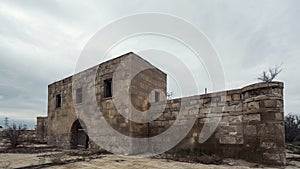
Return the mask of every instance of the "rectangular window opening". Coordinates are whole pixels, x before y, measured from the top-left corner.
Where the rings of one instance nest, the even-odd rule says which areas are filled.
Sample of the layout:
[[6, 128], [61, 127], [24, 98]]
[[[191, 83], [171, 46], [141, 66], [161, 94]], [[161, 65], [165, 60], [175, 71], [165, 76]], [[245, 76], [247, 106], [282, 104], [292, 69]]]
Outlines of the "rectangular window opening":
[[61, 94], [57, 94], [59, 95], [56, 95], [56, 108], [60, 108], [61, 106], [62, 99], [61, 98]]
[[155, 102], [159, 102], [160, 100], [160, 93], [156, 91], [155, 92]]
[[83, 97], [82, 92], [82, 87], [81, 87], [77, 89], [76, 90], [76, 103], [82, 103], [82, 95]]
[[104, 98], [112, 97], [112, 79], [106, 79], [108, 80], [104, 80]]

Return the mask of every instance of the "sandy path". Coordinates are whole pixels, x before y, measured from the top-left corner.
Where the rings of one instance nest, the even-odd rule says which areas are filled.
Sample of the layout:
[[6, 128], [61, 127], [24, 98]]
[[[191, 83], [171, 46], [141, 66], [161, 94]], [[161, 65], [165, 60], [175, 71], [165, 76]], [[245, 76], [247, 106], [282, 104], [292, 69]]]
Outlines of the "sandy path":
[[3, 168], [3, 165], [10, 164], [10, 167], [15, 168], [27, 166], [32, 165], [37, 165], [48, 161], [41, 161], [41, 160], [38, 156], [45, 154], [46, 153], [32, 154], [25, 154], [7, 153], [3, 153], [5, 154], [0, 154], [0, 168]]
[[[172, 161], [168, 161], [164, 159], [138, 158], [125, 157], [113, 155], [105, 155], [104, 157], [96, 159], [91, 160], [72, 163], [67, 164], [58, 166], [46, 167], [49, 169], [67, 169], [71, 168], [90, 169], [123, 169], [121, 168], [128, 169], [200, 169], [250, 169], [249, 167], [243, 166], [238, 166], [216, 165], [207, 165], [201, 164], [180, 162]], [[39, 154], [0, 154], [0, 168], [6, 163], [10, 163], [10, 167], [14, 168], [41, 164], [50, 161], [44, 159], [38, 156], [46, 154], [46, 153], [41, 153]], [[288, 169], [299, 169], [300, 165], [297, 166], [288, 166], [284, 168]], [[47, 153], [49, 155], [51, 153]]]
[[52, 168], [59, 169], [77, 168], [84, 169], [123, 169], [121, 168], [128, 169], [200, 169], [235, 169], [249, 169], [249, 167], [237, 166], [210, 165], [199, 164], [187, 163], [181, 162], [169, 161], [162, 159], [139, 158], [122, 157], [113, 155], [107, 155], [106, 157], [99, 159], [95, 159], [88, 162], [79, 162], [71, 164], [63, 165], [64, 166], [49, 167], [48, 169]]

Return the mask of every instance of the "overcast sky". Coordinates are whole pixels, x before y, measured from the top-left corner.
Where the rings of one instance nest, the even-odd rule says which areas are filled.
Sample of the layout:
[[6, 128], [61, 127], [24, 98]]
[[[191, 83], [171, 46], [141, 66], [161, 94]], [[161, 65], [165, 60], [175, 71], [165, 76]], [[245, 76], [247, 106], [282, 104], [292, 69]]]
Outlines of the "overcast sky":
[[[120, 18], [138, 13], [155, 12], [168, 14], [182, 18], [194, 25], [205, 34], [217, 50], [224, 71], [227, 89], [239, 88], [252, 83], [258, 82], [257, 77], [263, 70], [282, 63], [283, 70], [276, 80], [285, 82], [285, 113], [294, 112], [300, 113], [300, 86], [299, 70], [300, 60], [300, 1], [294, 0], [229, 0], [225, 1], [209, 0], [205, 1], [195, 0], [185, 1], [167, 0], [163, 1], [157, 0], [148, 1], [138, 0], [121, 1], [117, 0], [83, 1], [74, 1], [70, 0], [60, 1], [53, 0], [49, 1], [28, 0], [24, 1], [2, 0], [0, 6], [0, 126], [6, 116], [12, 119], [22, 121], [32, 126], [35, 122], [36, 116], [47, 114], [47, 85], [73, 74], [80, 53], [87, 42], [95, 33], [108, 24]], [[133, 39], [120, 45], [112, 51], [112, 58], [127, 51], [136, 51], [159, 47], [163, 49], [165, 44], [173, 43], [162, 40], [155, 43], [150, 43], [156, 39], [145, 36]], [[198, 78], [198, 83], [207, 79], [204, 74], [203, 79]], [[189, 62], [191, 67], [198, 67]], [[173, 47], [177, 49], [175, 41]], [[137, 45], [144, 41], [143, 45]]]

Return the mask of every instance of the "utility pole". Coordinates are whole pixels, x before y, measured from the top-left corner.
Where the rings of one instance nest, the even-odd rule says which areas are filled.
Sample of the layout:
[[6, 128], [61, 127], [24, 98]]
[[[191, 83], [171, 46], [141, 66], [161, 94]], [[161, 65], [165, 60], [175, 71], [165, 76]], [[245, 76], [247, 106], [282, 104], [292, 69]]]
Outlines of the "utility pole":
[[5, 125], [4, 123], [4, 128], [7, 129], [8, 127], [9, 122], [8, 117], [5, 117], [4, 121]]

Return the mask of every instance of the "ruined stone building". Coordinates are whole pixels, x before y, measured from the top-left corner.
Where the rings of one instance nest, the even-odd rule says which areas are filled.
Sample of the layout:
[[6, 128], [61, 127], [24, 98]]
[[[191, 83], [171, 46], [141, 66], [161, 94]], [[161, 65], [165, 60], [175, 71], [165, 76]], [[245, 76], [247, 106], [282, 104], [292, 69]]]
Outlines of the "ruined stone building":
[[[132, 154], [137, 154], [141, 151], [147, 151], [151, 152], [159, 148], [157, 144], [150, 144], [152, 138], [167, 131], [175, 125], [180, 126], [182, 121], [189, 119], [194, 119], [190, 129], [175, 147], [170, 147], [169, 153], [187, 152], [191, 154], [214, 154], [226, 157], [240, 158], [252, 161], [270, 164], [285, 164], [285, 159], [283, 101], [283, 82], [259, 83], [251, 85], [238, 89], [212, 93], [170, 100], [165, 100], [167, 85], [167, 75], [134, 53], [129, 53], [105, 62], [69, 77], [53, 83], [48, 86], [48, 112], [47, 117], [37, 117], [37, 134], [39, 139], [44, 140], [50, 145], [66, 148], [95, 148], [95, 142], [109, 145], [113, 151], [123, 152], [122, 147], [117, 145], [125, 142], [130, 148]], [[152, 121], [145, 123], [140, 123], [128, 120], [119, 111], [123, 111], [129, 115], [134, 111], [142, 111], [147, 116], [147, 111], [154, 105], [161, 108], [164, 103], [165, 105], [161, 114]], [[99, 124], [92, 119], [101, 119], [106, 121], [113, 129], [126, 136], [134, 138], [146, 138], [144, 142], [135, 144], [135, 140], [120, 140], [108, 133], [103, 133], [94, 137], [93, 133]], [[135, 70], [138, 66], [148, 68], [131, 77], [130, 73], [123, 73], [119, 76], [114, 76], [124, 59], [135, 62], [128, 67]], [[211, 136], [204, 142], [200, 141], [201, 129], [215, 117], [220, 120]], [[113, 86], [125, 83], [129, 90], [129, 99], [118, 99], [124, 97], [122, 93], [117, 91]], [[159, 145], [166, 146], [173, 140], [161, 139]], [[98, 109], [93, 106], [91, 94], [95, 99]], [[116, 101], [121, 103], [115, 106]], [[133, 107], [128, 106], [131, 103]]]

